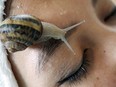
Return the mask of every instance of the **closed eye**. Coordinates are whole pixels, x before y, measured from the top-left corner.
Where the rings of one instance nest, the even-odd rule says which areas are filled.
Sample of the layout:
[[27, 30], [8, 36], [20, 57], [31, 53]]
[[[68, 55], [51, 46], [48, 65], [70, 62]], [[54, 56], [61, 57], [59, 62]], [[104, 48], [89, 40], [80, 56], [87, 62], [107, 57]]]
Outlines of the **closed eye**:
[[63, 79], [58, 82], [60, 85], [61, 85], [66, 82], [70, 82], [68, 83], [72, 84], [76, 81], [79, 81], [77, 82], [81, 81], [81, 80], [84, 76], [85, 78], [88, 71], [88, 68], [90, 64], [90, 62], [88, 58], [86, 58], [87, 53], [86, 55], [87, 50], [88, 49], [86, 49], [83, 54], [82, 62], [81, 63], [80, 67], [73, 71], [67, 76], [65, 76], [67, 77]]

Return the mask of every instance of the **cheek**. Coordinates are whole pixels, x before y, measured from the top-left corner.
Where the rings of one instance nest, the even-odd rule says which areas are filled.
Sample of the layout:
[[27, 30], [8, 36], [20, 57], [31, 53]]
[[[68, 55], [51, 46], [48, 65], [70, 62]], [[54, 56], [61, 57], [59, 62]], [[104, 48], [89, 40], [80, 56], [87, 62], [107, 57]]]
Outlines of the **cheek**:
[[[94, 86], [91, 87], [115, 87], [116, 85], [116, 75], [115, 77], [116, 73], [116, 68], [115, 70], [116, 64], [116, 54], [115, 56], [116, 48], [115, 49], [114, 44], [106, 43], [108, 44], [104, 44], [96, 48], [96, 50], [94, 50], [94, 56], [92, 64], [93, 65], [89, 68], [91, 68], [91, 71], [89, 73], [88, 78], [89, 76], [88, 81], [90, 81], [86, 84], [90, 84]], [[113, 49], [112, 47], [113, 45]]]
[[105, 67], [103, 68], [105, 69], [109, 69], [107, 68], [112, 69], [108, 72], [113, 71], [116, 69], [113, 67], [116, 67], [116, 52], [115, 54], [116, 50], [115, 44], [116, 44], [115, 36], [114, 36], [110, 38], [108, 38], [104, 41], [102, 43], [102, 40], [100, 44], [96, 44], [98, 45], [96, 46], [94, 52], [95, 50], [94, 55], [94, 61], [97, 63], [96, 66], [97, 64], [99, 69], [99, 64], [100, 64]]
[[104, 71], [106, 70], [102, 71], [96, 70], [96, 72], [94, 72], [92, 76], [90, 76], [89, 80], [90, 78], [89, 82], [85, 83], [91, 85], [93, 86], [91, 87], [116, 87], [116, 83], [114, 82], [116, 82], [116, 78], [114, 74], [111, 73], [109, 73], [113, 71], [108, 72], [110, 71]]
[[[12, 64], [12, 67], [16, 77], [21, 87], [23, 87], [21, 86], [28, 83], [30, 85], [37, 81], [38, 77], [37, 75], [38, 73], [38, 51], [40, 50], [36, 49], [27, 48], [26, 50], [17, 52], [12, 54], [9, 59]], [[32, 81], [32, 79], [34, 80], [36, 81]]]

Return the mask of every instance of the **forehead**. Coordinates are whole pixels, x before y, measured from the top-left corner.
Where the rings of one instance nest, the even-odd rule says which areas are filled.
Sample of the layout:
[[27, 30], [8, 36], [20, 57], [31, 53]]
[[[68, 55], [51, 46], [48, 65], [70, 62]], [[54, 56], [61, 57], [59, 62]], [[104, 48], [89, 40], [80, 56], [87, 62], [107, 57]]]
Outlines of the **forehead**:
[[[67, 7], [68, 9], [71, 8], [73, 10], [75, 10], [75, 8], [82, 6], [84, 5], [81, 5], [82, 3], [85, 4], [84, 7], [87, 3], [88, 2], [90, 1], [88, 0], [83, 3], [81, 0], [77, 0], [69, 1], [71, 0], [66, 0], [60, 1], [62, 0], [58, 1], [60, 0], [14, 0], [12, 2], [12, 7], [15, 7], [11, 9], [15, 11], [14, 14], [16, 14], [20, 13], [20, 14], [24, 12], [27, 13], [31, 13], [33, 10], [34, 13], [32, 14], [38, 13], [36, 12], [34, 11], [38, 11], [39, 15], [40, 14], [42, 13], [39, 13], [39, 11], [46, 11], [44, 13], [49, 11], [50, 12], [50, 9], [53, 10], [55, 9], [57, 11], [61, 11], [66, 10]], [[12, 13], [12, 12], [13, 11], [9, 12]], [[48, 9], [49, 9], [49, 10], [45, 10]], [[28, 1], [28, 3], [26, 2]]]
[[[69, 26], [71, 24], [77, 23], [76, 20], [80, 20], [78, 22], [84, 19], [89, 16], [92, 10], [89, 10], [92, 8], [91, 1], [92, 0], [87, 0], [83, 2], [82, 0], [61, 0], [63, 1], [59, 0], [13, 0], [11, 6], [12, 7], [10, 11], [10, 15], [25, 14], [30, 14], [38, 18], [43, 21], [47, 21], [48, 22], [53, 23], [59, 27], [62, 26], [60, 27], [65, 27], [66, 25]], [[83, 8], [86, 7], [88, 8]]]

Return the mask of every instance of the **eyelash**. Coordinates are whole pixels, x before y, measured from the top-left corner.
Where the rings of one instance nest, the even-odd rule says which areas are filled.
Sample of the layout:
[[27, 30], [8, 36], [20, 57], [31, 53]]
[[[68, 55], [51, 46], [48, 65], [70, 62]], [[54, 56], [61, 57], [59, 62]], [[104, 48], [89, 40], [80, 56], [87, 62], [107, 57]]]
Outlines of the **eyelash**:
[[66, 82], [73, 83], [76, 81], [81, 81], [81, 80], [83, 77], [86, 78], [86, 74], [89, 72], [87, 70], [90, 65], [90, 61], [87, 57], [86, 59], [87, 54], [86, 53], [87, 49], [84, 51], [82, 63], [79, 69], [75, 72], [71, 74], [61, 81], [59, 81], [59, 85], [60, 83], [61, 85]]

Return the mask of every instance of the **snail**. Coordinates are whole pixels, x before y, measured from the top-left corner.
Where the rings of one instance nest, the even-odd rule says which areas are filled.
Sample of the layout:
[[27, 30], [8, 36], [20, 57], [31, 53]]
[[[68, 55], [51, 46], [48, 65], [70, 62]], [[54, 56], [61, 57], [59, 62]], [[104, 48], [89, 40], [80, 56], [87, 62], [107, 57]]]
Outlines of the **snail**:
[[51, 38], [57, 39], [61, 39], [69, 48], [73, 53], [74, 53], [74, 52], [72, 48], [67, 41], [65, 37], [65, 34], [70, 30], [76, 27], [86, 21], [82, 21], [78, 23], [64, 29], [61, 29], [55, 25], [50, 23], [40, 21], [39, 19], [35, 17], [30, 15], [25, 14], [23, 15], [18, 15], [12, 16], [8, 18], [1, 22], [0, 27], [0, 38], [7, 50], [11, 53], [18, 51], [21, 51], [25, 49], [31, 45], [36, 44], [34, 43], [38, 43], [40, 42], [49, 40]]

